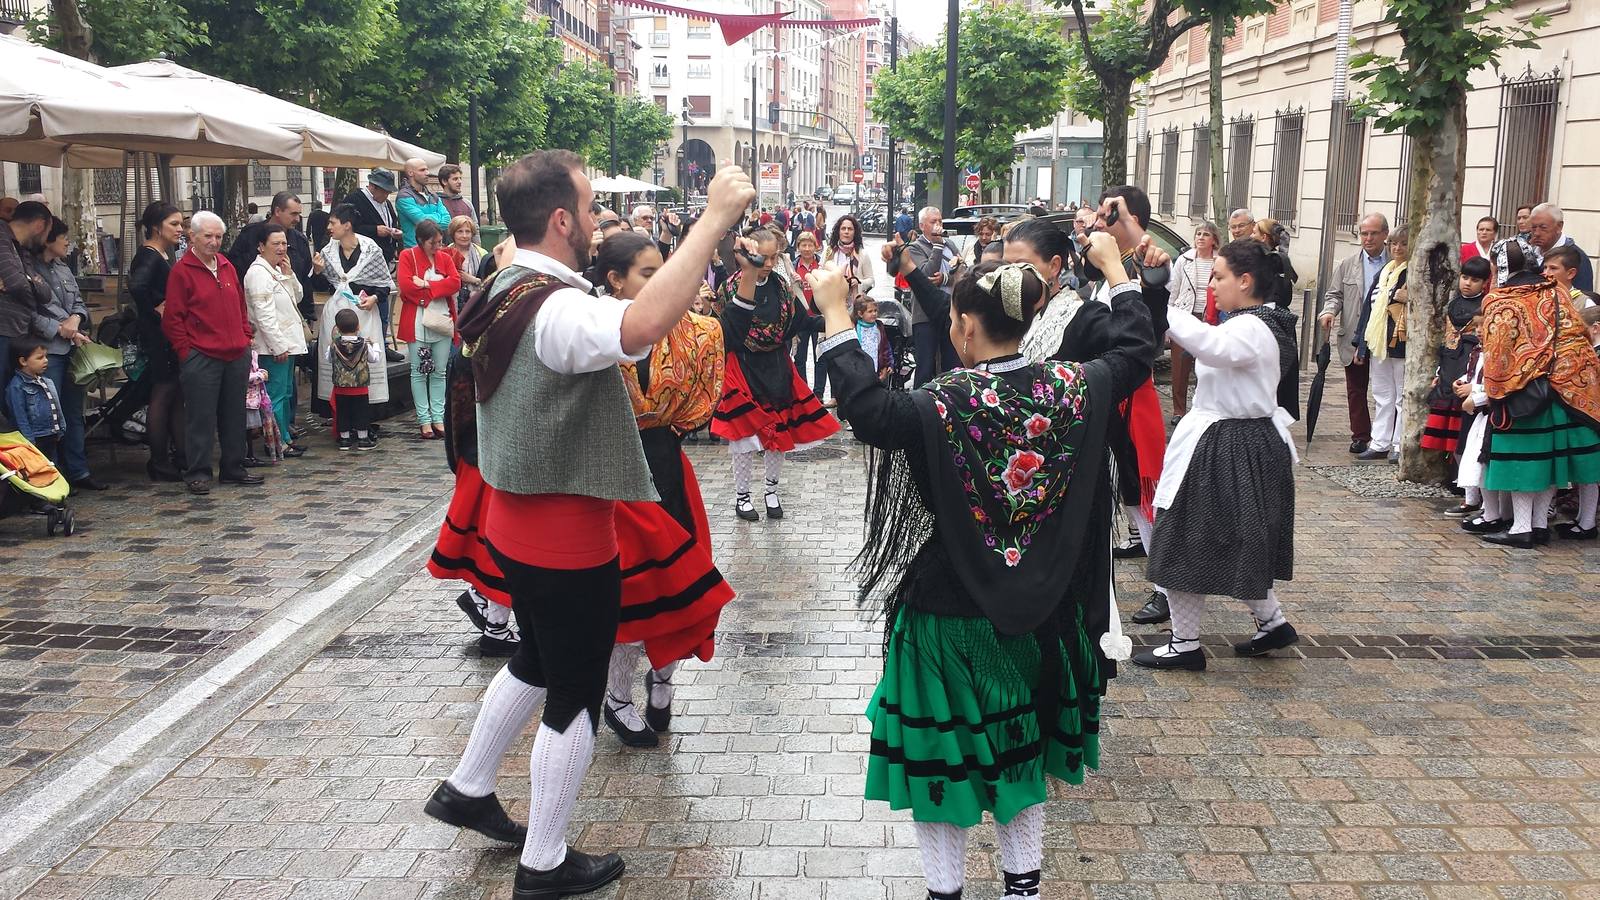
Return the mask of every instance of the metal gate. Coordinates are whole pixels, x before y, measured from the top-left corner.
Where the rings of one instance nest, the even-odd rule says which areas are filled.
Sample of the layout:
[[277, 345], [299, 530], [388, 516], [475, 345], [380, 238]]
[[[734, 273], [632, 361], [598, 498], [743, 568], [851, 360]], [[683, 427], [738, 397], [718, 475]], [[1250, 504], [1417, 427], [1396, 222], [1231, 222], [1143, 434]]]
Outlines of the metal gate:
[[1161, 181], [1159, 197], [1159, 213], [1169, 216], [1175, 215], [1178, 180], [1179, 132], [1175, 127], [1162, 132]]
[[1302, 145], [1304, 132], [1304, 115], [1302, 110], [1282, 110], [1277, 113], [1274, 149], [1272, 187], [1269, 202], [1269, 214], [1287, 227], [1291, 227], [1296, 220], [1299, 189]]
[[1194, 125], [1191, 170], [1191, 185], [1189, 209], [1189, 216], [1205, 218], [1207, 209], [1209, 192], [1211, 155], [1210, 148], [1210, 124]]
[[1366, 120], [1353, 110], [1348, 114], [1340, 150], [1341, 156], [1337, 163], [1334, 191], [1334, 228], [1336, 233], [1354, 233], [1360, 216], [1359, 207], [1362, 166], [1365, 148]]
[[1530, 63], [1521, 76], [1502, 79], [1493, 194], [1495, 218], [1500, 222], [1499, 235], [1506, 238], [1515, 232], [1515, 213], [1519, 206], [1534, 205], [1547, 200], [1552, 159], [1554, 130], [1561, 79], [1560, 67], [1547, 74], [1535, 74]]
[[1254, 139], [1254, 119], [1248, 115], [1233, 121], [1230, 126], [1227, 183], [1228, 204], [1230, 215], [1232, 210], [1250, 207], [1253, 145]]

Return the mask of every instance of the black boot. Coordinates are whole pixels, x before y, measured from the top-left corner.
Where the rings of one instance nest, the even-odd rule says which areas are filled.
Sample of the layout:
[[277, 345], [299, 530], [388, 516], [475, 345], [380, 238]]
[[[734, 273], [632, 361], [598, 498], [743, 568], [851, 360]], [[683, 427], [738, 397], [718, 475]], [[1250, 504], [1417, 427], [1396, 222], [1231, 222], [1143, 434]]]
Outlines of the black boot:
[[477, 832], [493, 840], [520, 846], [525, 842], [527, 831], [526, 827], [511, 820], [494, 793], [475, 798], [465, 796], [445, 782], [441, 782], [425, 806], [424, 813], [445, 823]]
[[1131, 621], [1136, 624], [1154, 624], [1168, 621], [1171, 617], [1168, 596], [1158, 591], [1152, 591], [1145, 604], [1131, 616]]
[[518, 864], [513, 896], [515, 900], [547, 900], [591, 892], [622, 876], [625, 865], [619, 854], [612, 853], [601, 856], [591, 856], [568, 846], [566, 859], [555, 869], [540, 872]]

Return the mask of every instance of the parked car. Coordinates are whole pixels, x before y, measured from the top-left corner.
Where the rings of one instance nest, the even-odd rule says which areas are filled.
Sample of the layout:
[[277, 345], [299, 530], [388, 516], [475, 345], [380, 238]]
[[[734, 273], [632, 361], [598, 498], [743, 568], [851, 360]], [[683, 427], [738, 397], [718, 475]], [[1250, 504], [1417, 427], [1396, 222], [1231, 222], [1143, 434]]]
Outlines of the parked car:
[[839, 185], [835, 188], [831, 197], [831, 202], [835, 204], [853, 204], [856, 200], [857, 186], [852, 183]]

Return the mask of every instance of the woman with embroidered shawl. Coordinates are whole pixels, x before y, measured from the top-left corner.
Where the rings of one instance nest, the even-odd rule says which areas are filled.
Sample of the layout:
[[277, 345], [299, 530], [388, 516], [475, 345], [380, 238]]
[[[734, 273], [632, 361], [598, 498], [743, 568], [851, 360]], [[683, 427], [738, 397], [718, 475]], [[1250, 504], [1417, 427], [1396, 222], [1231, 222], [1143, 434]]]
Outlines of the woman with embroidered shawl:
[[[1017, 348], [1044, 294], [1044, 284], [1032, 266], [990, 262], [956, 282], [950, 303], [951, 337], [963, 365], [910, 392], [889, 391], [859, 347], [845, 304], [848, 288], [838, 271], [813, 273], [814, 294], [827, 322], [822, 356], [858, 438], [881, 451], [869, 489], [867, 538], [857, 562], [863, 599], [885, 603], [885, 672], [866, 713], [873, 724], [865, 795], [912, 812], [930, 898], [961, 897], [967, 831], [989, 810], [998, 824], [1007, 897], [1032, 896], [1038, 888], [1047, 775], [1076, 784], [1098, 761], [1098, 703], [1114, 667], [1096, 646], [1109, 618], [1104, 602], [1110, 574], [1109, 531], [1086, 524], [1110, 513], [1111, 491], [1098, 475], [1105, 467], [1106, 439], [1116, 406], [1148, 376], [1155, 351], [1150, 326], [1126, 303], [1116, 305], [1116, 343], [1102, 358], [1084, 363], [1030, 363]], [[1091, 250], [1111, 274], [1116, 292], [1137, 292], [1118, 265], [1114, 238], [1097, 234]]]
[[1206, 659], [1199, 643], [1200, 620], [1206, 595], [1234, 596], [1250, 607], [1257, 623], [1254, 637], [1233, 646], [1237, 656], [1256, 656], [1296, 643], [1298, 634], [1284, 618], [1273, 587], [1274, 581], [1293, 578], [1294, 492], [1292, 467], [1297, 459], [1288, 431], [1298, 399], [1298, 360], [1293, 313], [1265, 304], [1273, 297], [1278, 273], [1266, 247], [1247, 237], [1223, 246], [1215, 259], [1211, 282], [1218, 308], [1230, 315], [1216, 327], [1187, 315], [1169, 320], [1169, 338], [1195, 358], [1196, 389], [1192, 405], [1171, 436], [1157, 493], [1154, 541], [1147, 570], [1151, 580], [1166, 589], [1173, 625], [1168, 644], [1134, 655], [1133, 663], [1150, 668], [1206, 669]]
[[[607, 725], [629, 746], [655, 747], [671, 723], [672, 677], [679, 661], [694, 657], [708, 662], [714, 653], [714, 633], [722, 609], [735, 595], [713, 562], [708, 519], [693, 467], [682, 448], [683, 436], [705, 425], [722, 393], [725, 356], [721, 326], [715, 319], [689, 313], [642, 361], [620, 364], [638, 424], [645, 457], [660, 500], [656, 502], [620, 502], [616, 508], [616, 524], [623, 578], [620, 618], [602, 713]], [[595, 275], [612, 296], [632, 300], [664, 262], [656, 244], [645, 236], [622, 232], [605, 239], [594, 260]], [[650, 661], [644, 677], [646, 701], [642, 717], [634, 701], [634, 684], [641, 654]]]
[[[1484, 301], [1481, 331], [1483, 380], [1489, 404], [1490, 429], [1483, 483], [1484, 491], [1510, 491], [1513, 521], [1507, 531], [1482, 535], [1490, 543], [1524, 549], [1549, 541], [1548, 510], [1555, 489], [1600, 483], [1600, 359], [1594, 352], [1576, 307], [1565, 291], [1539, 274], [1538, 257], [1521, 238], [1510, 238], [1496, 244], [1497, 272], [1508, 274]], [[1594, 491], [1583, 491], [1577, 531], [1593, 533], [1595, 526]]]

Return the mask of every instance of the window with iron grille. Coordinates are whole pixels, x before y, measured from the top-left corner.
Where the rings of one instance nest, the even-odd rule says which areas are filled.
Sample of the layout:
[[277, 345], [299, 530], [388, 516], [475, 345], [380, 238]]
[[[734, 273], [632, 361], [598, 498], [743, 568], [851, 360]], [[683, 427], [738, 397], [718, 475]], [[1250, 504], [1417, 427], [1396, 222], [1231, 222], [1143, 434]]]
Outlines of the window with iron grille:
[[1353, 233], [1360, 215], [1359, 208], [1362, 167], [1365, 148], [1366, 120], [1353, 110], [1348, 113], [1335, 172], [1334, 209], [1335, 230], [1339, 233]]
[[1297, 213], [1304, 120], [1303, 112], [1280, 112], [1277, 118], [1274, 148], [1272, 188], [1269, 204], [1269, 215], [1288, 227], [1294, 223]]
[[305, 170], [302, 166], [287, 167], [286, 182], [286, 190], [298, 193], [304, 191], [304, 174]]
[[1189, 210], [1189, 216], [1200, 217], [1205, 216], [1208, 204], [1209, 194], [1211, 153], [1210, 144], [1210, 124], [1201, 124], [1194, 127], [1193, 147], [1191, 165], [1191, 184]]
[[273, 193], [271, 172], [269, 168], [252, 161], [250, 168], [252, 187], [252, 193], [258, 195], [264, 195]]
[[1408, 230], [1411, 187], [1411, 158], [1412, 144], [1409, 134], [1403, 134], [1402, 138], [1398, 168], [1396, 206], [1393, 227], [1395, 231], [1404, 232]]
[[1149, 194], [1150, 188], [1149, 182], [1151, 144], [1150, 137], [1146, 138], [1136, 144], [1135, 169], [1135, 176], [1134, 183]]
[[1231, 122], [1229, 141], [1229, 153], [1227, 175], [1228, 210], [1250, 207], [1250, 188], [1254, 135], [1254, 121], [1250, 117]]
[[93, 174], [93, 191], [95, 204], [113, 204], [122, 202], [124, 188], [123, 169], [94, 169]]
[[25, 195], [43, 192], [41, 167], [37, 164], [21, 163], [18, 167], [18, 194]]
[[1158, 211], [1164, 215], [1170, 216], [1175, 215], [1178, 180], [1179, 132], [1176, 128], [1162, 132], [1161, 173], [1161, 180]]
[[1510, 236], [1515, 230], [1516, 207], [1547, 202], [1552, 158], [1554, 126], [1561, 79], [1559, 68], [1548, 74], [1534, 74], [1530, 65], [1521, 76], [1502, 78], [1493, 193], [1493, 214], [1500, 223], [1500, 237]]

